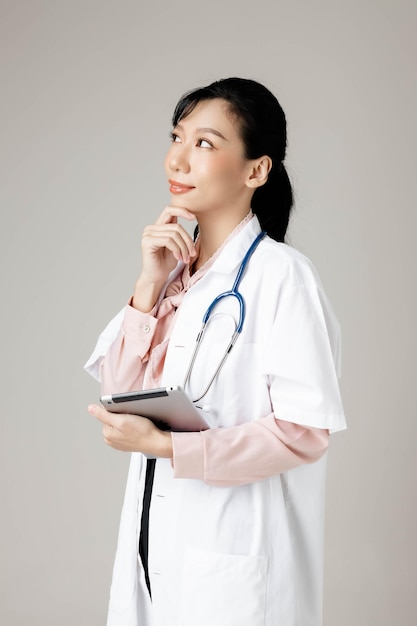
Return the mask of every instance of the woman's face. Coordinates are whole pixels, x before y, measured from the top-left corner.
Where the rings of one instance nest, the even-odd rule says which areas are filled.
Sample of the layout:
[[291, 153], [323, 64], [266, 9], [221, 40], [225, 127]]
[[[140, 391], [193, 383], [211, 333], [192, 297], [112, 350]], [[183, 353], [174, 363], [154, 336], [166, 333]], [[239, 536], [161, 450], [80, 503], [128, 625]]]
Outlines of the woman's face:
[[165, 168], [169, 184], [172, 205], [186, 208], [197, 215], [207, 212], [224, 211], [235, 211], [244, 216], [249, 210], [253, 190], [245, 184], [251, 171], [251, 162], [244, 157], [244, 147], [235, 118], [229, 113], [227, 103], [221, 99], [201, 101], [189, 115], [181, 120], [172, 133], [172, 143], [165, 159]]

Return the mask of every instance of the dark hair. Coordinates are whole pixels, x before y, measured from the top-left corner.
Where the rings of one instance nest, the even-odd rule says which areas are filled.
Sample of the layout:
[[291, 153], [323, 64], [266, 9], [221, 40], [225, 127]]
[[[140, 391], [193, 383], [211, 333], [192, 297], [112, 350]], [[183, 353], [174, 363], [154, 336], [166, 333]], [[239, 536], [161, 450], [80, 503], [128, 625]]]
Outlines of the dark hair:
[[251, 206], [254, 213], [259, 219], [262, 229], [267, 231], [268, 235], [278, 241], [284, 241], [293, 202], [293, 191], [284, 163], [287, 142], [286, 121], [285, 115], [276, 97], [263, 85], [253, 80], [233, 77], [219, 80], [205, 87], [195, 89], [185, 94], [178, 103], [173, 114], [172, 122], [174, 127], [194, 109], [199, 102], [218, 98], [227, 101], [231, 112], [239, 122], [241, 137], [245, 147], [245, 157], [250, 160], [266, 155], [272, 159], [272, 167], [266, 183], [262, 186], [257, 188], [253, 196]]

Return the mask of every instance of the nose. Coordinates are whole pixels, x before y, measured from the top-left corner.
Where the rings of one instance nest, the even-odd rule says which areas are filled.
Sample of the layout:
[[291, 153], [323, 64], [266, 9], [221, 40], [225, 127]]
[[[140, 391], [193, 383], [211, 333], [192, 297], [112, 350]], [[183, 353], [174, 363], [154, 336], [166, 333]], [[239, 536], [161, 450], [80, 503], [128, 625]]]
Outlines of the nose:
[[187, 174], [190, 170], [189, 150], [187, 146], [182, 143], [176, 143], [174, 142], [168, 152], [167, 157], [167, 164], [169, 168], [172, 172], [176, 172], [180, 171]]

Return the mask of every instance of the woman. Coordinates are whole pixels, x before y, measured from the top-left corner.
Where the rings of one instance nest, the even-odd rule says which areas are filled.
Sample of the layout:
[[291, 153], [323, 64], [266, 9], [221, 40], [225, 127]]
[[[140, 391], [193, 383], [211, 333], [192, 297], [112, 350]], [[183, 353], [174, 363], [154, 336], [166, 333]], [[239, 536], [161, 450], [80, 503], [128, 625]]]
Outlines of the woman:
[[[283, 242], [292, 206], [292, 189], [283, 163], [286, 149], [286, 119], [277, 99], [263, 86], [252, 80], [229, 78], [185, 94], [174, 111], [172, 141], [164, 163], [172, 200], [154, 224], [145, 228], [142, 240], [142, 271], [129, 304], [106, 328], [85, 368], [101, 380], [103, 394], [170, 385], [183, 385], [204, 312], [218, 294], [230, 290], [245, 254], [261, 231], [267, 231], [250, 258], [240, 284], [246, 314], [242, 331], [219, 374], [201, 400], [210, 428], [203, 432], [162, 432], [147, 418], [107, 413], [105, 409], [91, 404], [88, 411], [102, 422], [105, 442], [116, 449], [133, 452], [123, 509], [112, 585], [108, 625], [116, 626], [319, 626], [321, 622], [323, 501], [328, 433], [346, 427], [337, 381], [340, 348], [339, 329], [314, 268], [305, 257]], [[229, 298], [216, 307], [185, 388], [192, 399], [200, 397], [222, 358], [239, 314], [235, 299]], [[197, 220], [198, 236], [193, 241], [178, 219]]]

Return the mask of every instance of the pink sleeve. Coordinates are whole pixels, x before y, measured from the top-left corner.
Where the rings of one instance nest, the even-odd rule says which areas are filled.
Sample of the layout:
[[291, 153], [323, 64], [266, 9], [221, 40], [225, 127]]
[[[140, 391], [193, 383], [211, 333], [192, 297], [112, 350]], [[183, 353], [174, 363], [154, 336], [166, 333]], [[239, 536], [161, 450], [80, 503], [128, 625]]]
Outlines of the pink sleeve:
[[100, 375], [103, 394], [119, 393], [134, 390], [141, 389], [151, 343], [157, 327], [158, 321], [151, 313], [142, 313], [127, 304], [124, 320], [118, 335], [100, 364]]
[[222, 486], [233, 486], [251, 483], [288, 470], [302, 464], [315, 462], [324, 454], [328, 446], [328, 431], [323, 429], [309, 428], [279, 419], [272, 414], [267, 417], [235, 427], [212, 429], [195, 433], [172, 433], [174, 477], [179, 478], [191, 478], [200, 479], [208, 484]]

